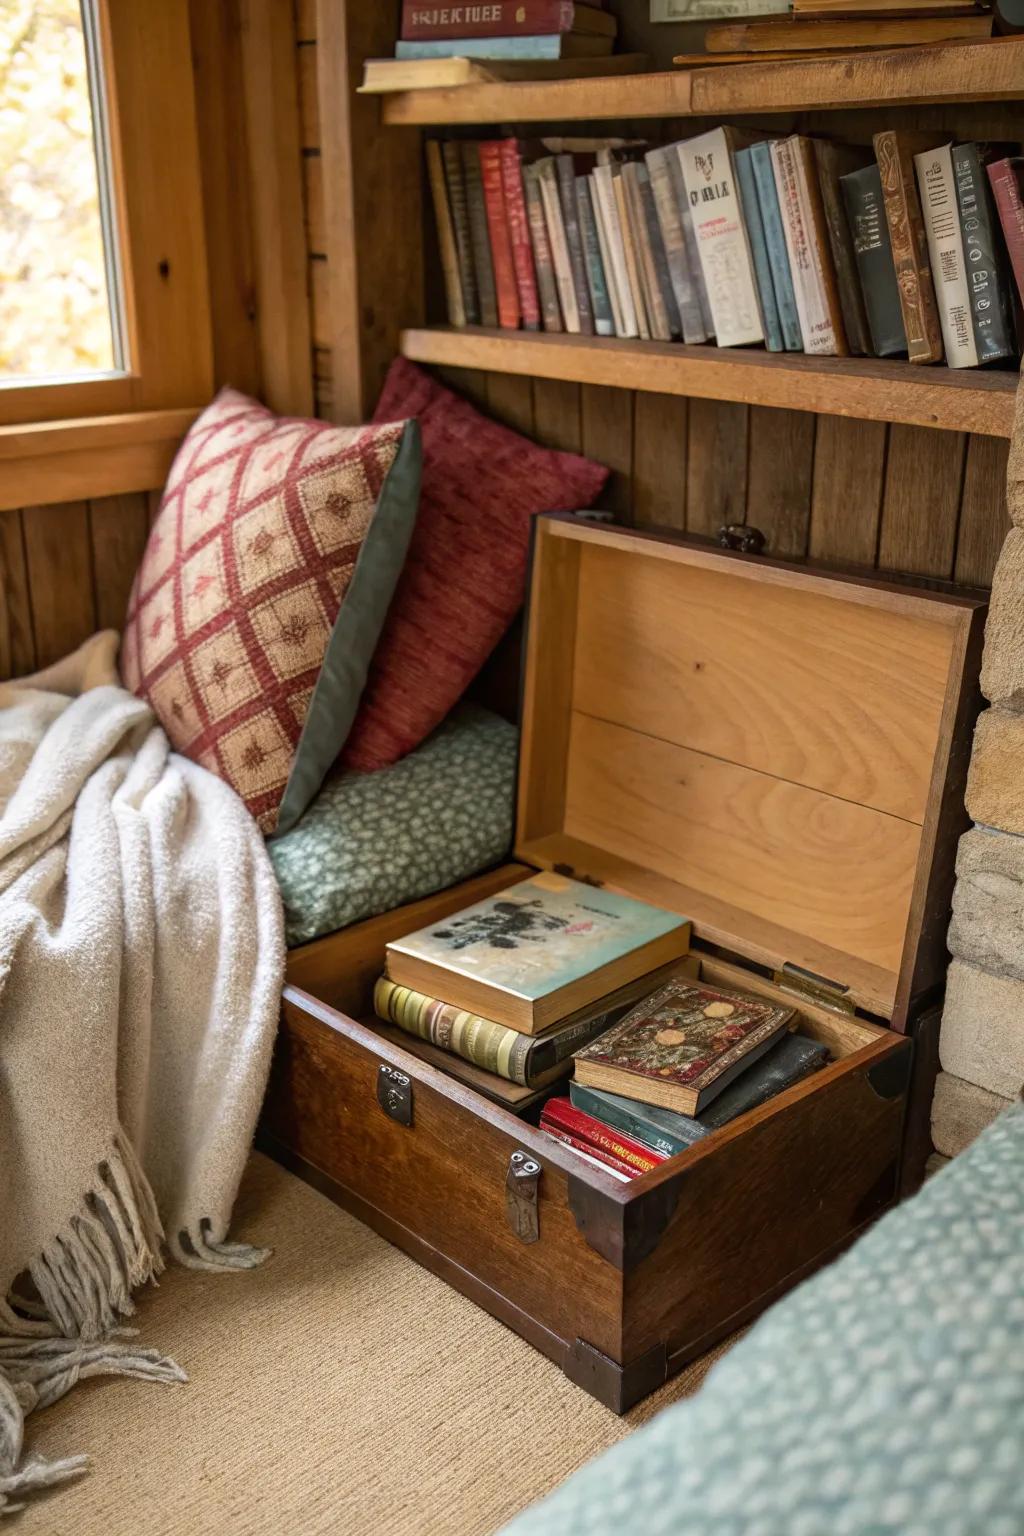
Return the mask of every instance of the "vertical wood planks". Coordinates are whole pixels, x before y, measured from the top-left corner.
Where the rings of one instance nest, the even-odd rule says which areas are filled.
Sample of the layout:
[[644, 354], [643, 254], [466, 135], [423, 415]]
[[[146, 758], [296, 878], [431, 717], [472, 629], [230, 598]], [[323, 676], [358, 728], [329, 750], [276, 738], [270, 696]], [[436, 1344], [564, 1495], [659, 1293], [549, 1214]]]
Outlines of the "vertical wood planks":
[[582, 451], [582, 411], [580, 386], [574, 383], [536, 378], [533, 382], [535, 436], [543, 445], [578, 454]]
[[527, 436], [533, 437], [534, 427], [534, 409], [532, 380], [528, 377], [490, 373], [487, 377], [487, 413], [507, 426]]
[[400, 327], [423, 318], [422, 170], [420, 136], [418, 130], [381, 131], [379, 101], [356, 93], [365, 58], [386, 56], [394, 45], [394, 17], [390, 6], [365, 4], [365, 0], [316, 0], [317, 93], [324, 196], [324, 240], [330, 299], [327, 346], [331, 354], [331, 413], [334, 421], [355, 423], [367, 419], [396, 350]]
[[633, 513], [637, 524], [685, 530], [686, 525], [686, 492], [688, 441], [688, 401], [684, 398], [658, 395], [642, 392], [635, 396], [634, 429]]
[[250, 187], [242, 170], [248, 157], [242, 70], [240, 0], [221, 0], [212, 6], [208, 0], [189, 0], [189, 7], [198, 130], [211, 321], [215, 388], [227, 383], [257, 396], [261, 388]]
[[27, 573], [30, 593], [36, 667], [44, 667], [66, 655], [95, 629], [95, 621], [87, 503], [83, 501], [50, 506], [26, 508], [22, 512]]
[[987, 586], [991, 584], [994, 567], [1010, 525], [1006, 499], [1007, 462], [1009, 447], [1008, 441], [973, 435], [968, 441], [963, 494], [961, 503], [954, 577], [959, 584]]
[[801, 558], [806, 554], [809, 534], [815, 434], [815, 418], [809, 413], [753, 406], [749, 418], [749, 443], [746, 521], [760, 529], [766, 535], [768, 552], [779, 558]]
[[714, 536], [723, 524], [746, 521], [749, 409], [746, 405], [694, 398], [689, 401], [689, 440], [687, 474], [687, 531]]
[[29, 581], [25, 553], [21, 510], [0, 512], [0, 680], [32, 671], [35, 666], [35, 646], [33, 636]]
[[311, 415], [313, 407], [312, 360], [300, 141], [294, 17], [291, 5], [260, 0], [240, 0], [246, 135], [256, 275], [260, 364], [264, 399], [273, 409], [288, 414]]
[[602, 386], [584, 385], [581, 389], [582, 437], [582, 453], [608, 466], [611, 473], [599, 501], [601, 506], [628, 520], [632, 517], [633, 430], [633, 395], [630, 391]]
[[958, 514], [962, 487], [966, 438], [961, 434], [895, 424], [889, 428], [889, 445], [878, 556], [880, 569], [943, 578], [952, 577]]
[[885, 424], [823, 416], [817, 419], [809, 546], [810, 557], [827, 562], [871, 567], [875, 565], [886, 453], [887, 431]]
[[148, 538], [149, 522], [146, 492], [91, 500], [89, 504], [89, 519], [96, 627], [122, 629], [124, 622], [129, 593]]

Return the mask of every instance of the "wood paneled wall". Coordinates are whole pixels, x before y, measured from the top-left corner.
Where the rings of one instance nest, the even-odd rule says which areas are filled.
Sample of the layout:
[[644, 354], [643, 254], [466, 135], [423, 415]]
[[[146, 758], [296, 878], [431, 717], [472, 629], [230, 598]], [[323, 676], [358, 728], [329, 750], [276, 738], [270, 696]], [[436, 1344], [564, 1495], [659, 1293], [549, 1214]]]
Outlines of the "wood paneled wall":
[[0, 512], [0, 678], [24, 675], [61, 658], [99, 628], [122, 628], [131, 584], [144, 547], [159, 493], [141, 493]]
[[1007, 443], [1003, 440], [764, 408], [453, 369], [444, 371], [446, 380], [490, 414], [554, 447], [590, 454], [613, 468], [603, 503], [629, 521], [713, 536], [723, 522], [746, 522], [761, 528], [774, 555], [877, 568], [986, 587], [1009, 523], [1005, 507]]

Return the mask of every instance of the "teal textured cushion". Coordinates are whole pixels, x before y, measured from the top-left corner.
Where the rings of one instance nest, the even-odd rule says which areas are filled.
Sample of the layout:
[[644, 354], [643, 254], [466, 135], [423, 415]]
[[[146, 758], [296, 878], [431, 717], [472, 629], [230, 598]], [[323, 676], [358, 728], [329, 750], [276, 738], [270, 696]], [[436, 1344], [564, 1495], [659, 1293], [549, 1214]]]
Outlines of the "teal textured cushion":
[[415, 751], [395, 765], [370, 774], [344, 771], [329, 779], [295, 828], [267, 844], [285, 904], [288, 945], [292, 947], [447, 887], [503, 860], [511, 846], [518, 738], [517, 730], [502, 718], [475, 705], [463, 704]]
[[551, 1497], [507, 1526], [505, 1536], [888, 1536], [1021, 1536], [1024, 1524], [1024, 1109], [1015, 1106], [911, 1200], [882, 1220], [847, 1255], [780, 1303], [713, 1369], [698, 1395], [672, 1408], [562, 1485]]

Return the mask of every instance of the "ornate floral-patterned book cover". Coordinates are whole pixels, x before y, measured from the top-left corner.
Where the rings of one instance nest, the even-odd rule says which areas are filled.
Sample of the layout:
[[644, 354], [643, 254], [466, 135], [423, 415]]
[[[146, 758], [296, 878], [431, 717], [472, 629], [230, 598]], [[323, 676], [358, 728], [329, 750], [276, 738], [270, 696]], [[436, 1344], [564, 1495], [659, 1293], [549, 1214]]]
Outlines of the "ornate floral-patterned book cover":
[[407, 956], [445, 972], [477, 978], [490, 987], [534, 1001], [567, 986], [627, 954], [672, 933], [679, 933], [678, 955], [687, 953], [689, 923], [677, 914], [634, 899], [555, 874], [541, 873], [388, 946], [388, 975], [400, 981], [392, 957]]
[[764, 1003], [747, 996], [679, 979], [668, 982], [632, 1009], [627, 1016], [576, 1055], [576, 1077], [582, 1082], [608, 1088], [630, 1098], [668, 1105], [692, 1103], [683, 1113], [694, 1113], [769, 1047], [793, 1020], [793, 1010]]

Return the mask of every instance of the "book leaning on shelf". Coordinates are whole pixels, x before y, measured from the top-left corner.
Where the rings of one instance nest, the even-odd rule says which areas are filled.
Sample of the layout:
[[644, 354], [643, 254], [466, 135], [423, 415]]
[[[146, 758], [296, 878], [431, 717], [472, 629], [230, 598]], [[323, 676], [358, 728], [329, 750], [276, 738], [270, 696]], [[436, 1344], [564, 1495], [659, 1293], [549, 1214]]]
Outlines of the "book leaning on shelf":
[[566, 332], [572, 335], [750, 347], [827, 356], [905, 357], [919, 365], [946, 360], [951, 367], [1012, 364], [1021, 352], [1013, 308], [1014, 272], [1024, 282], [1023, 162], [998, 146], [944, 144], [921, 134], [883, 129], [866, 145], [804, 135], [776, 136], [723, 127], [663, 146], [619, 139], [460, 139], [426, 147], [449, 323]]

